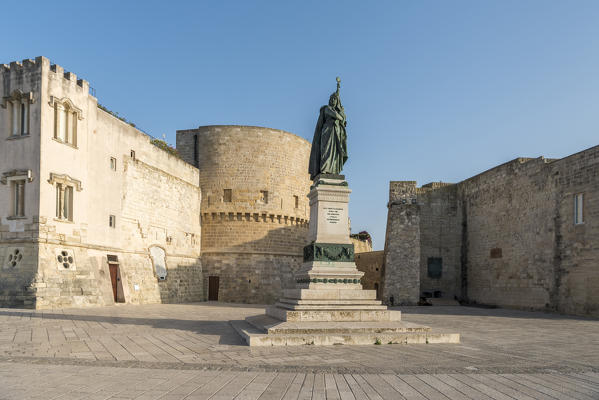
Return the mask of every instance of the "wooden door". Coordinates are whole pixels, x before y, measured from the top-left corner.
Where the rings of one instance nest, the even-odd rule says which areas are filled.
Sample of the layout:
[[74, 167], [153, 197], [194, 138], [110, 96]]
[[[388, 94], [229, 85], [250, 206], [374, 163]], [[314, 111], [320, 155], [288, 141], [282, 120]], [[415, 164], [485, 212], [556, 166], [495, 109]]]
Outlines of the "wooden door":
[[111, 281], [112, 285], [114, 301], [116, 303], [118, 300], [117, 295], [118, 275], [118, 264], [109, 264], [109, 268]]
[[209, 291], [208, 300], [211, 301], [218, 301], [219, 283], [219, 277], [217, 276], [209, 276]]

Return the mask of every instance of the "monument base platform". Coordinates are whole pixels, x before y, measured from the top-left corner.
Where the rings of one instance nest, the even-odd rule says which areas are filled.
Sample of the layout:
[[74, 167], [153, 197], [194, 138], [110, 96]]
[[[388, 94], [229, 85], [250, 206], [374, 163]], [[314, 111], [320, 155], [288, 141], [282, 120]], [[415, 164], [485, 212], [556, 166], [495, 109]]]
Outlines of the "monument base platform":
[[230, 321], [233, 327], [249, 346], [286, 346], [309, 345], [362, 345], [385, 344], [406, 344], [459, 343], [460, 339], [459, 334], [434, 332], [428, 327], [401, 321], [353, 322], [328, 321], [303, 322], [284, 322], [266, 315], [249, 317], [244, 321]]
[[387, 309], [376, 297], [376, 290], [364, 290], [361, 281], [363, 274], [355, 265], [354, 250], [350, 237], [348, 206], [350, 191], [342, 176], [322, 175], [315, 180], [310, 192], [310, 221], [307, 244], [304, 248], [303, 265], [295, 275], [295, 288], [283, 290], [283, 297], [274, 305], [267, 307], [265, 315], [250, 317], [243, 321], [230, 321], [232, 325], [244, 340], [251, 346], [333, 345], [337, 344], [356, 345], [407, 343], [459, 343], [460, 334], [432, 332], [429, 327], [411, 324], [401, 321], [401, 312]]

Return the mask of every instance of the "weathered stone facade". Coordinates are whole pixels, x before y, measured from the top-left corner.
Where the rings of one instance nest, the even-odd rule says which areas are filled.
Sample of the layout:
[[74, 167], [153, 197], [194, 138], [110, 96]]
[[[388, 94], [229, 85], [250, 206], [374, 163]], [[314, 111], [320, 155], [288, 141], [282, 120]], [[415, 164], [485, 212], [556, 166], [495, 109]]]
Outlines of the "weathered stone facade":
[[[90, 95], [88, 83], [42, 57], [1, 66], [0, 93], [3, 97], [0, 112], [0, 173], [2, 177], [0, 188], [0, 304], [41, 308], [112, 304], [116, 301], [146, 303], [202, 300], [204, 296], [200, 256], [200, 205], [199, 170], [150, 143], [150, 137], [98, 107], [96, 98]], [[157, 276], [149, 250], [152, 246], [163, 249], [167, 273], [164, 280]], [[14, 192], [22, 181], [25, 190]]]
[[[583, 315], [599, 315], [599, 183], [599, 145], [560, 160], [518, 158], [457, 184], [432, 183], [417, 189], [416, 182], [391, 182], [386, 248], [385, 277], [402, 275], [407, 265], [414, 276], [417, 268], [411, 263], [415, 257], [418, 261], [420, 294], [429, 297], [457, 298], [465, 302], [530, 309], [547, 310]], [[405, 241], [415, 238], [420, 251], [416, 255], [405, 252]], [[419, 234], [415, 233], [414, 218], [408, 218], [406, 209], [411, 207], [418, 218]], [[385, 293], [390, 293], [397, 287], [394, 281]], [[580, 208], [580, 216], [575, 215], [576, 206]], [[575, 206], [578, 198], [581, 205]]]
[[210, 278], [220, 277], [220, 300], [257, 303], [274, 301], [285, 287], [292, 287], [292, 273], [299, 268], [306, 239], [309, 209], [306, 196], [310, 186], [307, 170], [310, 143], [288, 132], [265, 128], [238, 126], [213, 126], [177, 132], [177, 149], [182, 159], [153, 145], [150, 137], [104, 109], [89, 92], [89, 84], [42, 57], [2, 66], [0, 122], [3, 144], [0, 153], [0, 219], [0, 303], [38, 308], [111, 304], [118, 301], [136, 303], [199, 301], [209, 298]]
[[302, 249], [306, 242], [309, 214], [307, 194], [310, 186], [307, 163], [309, 158], [310, 144], [302, 138], [287, 132], [268, 128], [241, 126], [208, 126], [177, 132], [177, 148], [184, 160], [201, 169], [200, 184], [202, 195], [201, 213], [202, 219], [202, 244], [205, 290], [209, 293], [210, 277], [218, 277], [217, 300], [250, 303], [271, 303], [280, 297], [284, 288], [293, 287], [292, 274], [300, 267], [302, 260]]

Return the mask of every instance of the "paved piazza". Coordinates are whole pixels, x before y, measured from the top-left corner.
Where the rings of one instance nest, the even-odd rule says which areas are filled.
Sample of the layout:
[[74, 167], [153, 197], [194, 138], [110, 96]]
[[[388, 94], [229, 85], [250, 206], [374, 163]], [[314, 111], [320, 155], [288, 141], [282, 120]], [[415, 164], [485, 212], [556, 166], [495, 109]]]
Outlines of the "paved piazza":
[[462, 343], [457, 345], [301, 346], [294, 347], [250, 348], [245, 346], [228, 321], [264, 313], [263, 307], [214, 303], [179, 305], [122, 305], [102, 308], [47, 310], [0, 309], [0, 399], [325, 399], [599, 399], [599, 320], [511, 310], [464, 307], [402, 307], [405, 320], [431, 326], [437, 330], [462, 333]]

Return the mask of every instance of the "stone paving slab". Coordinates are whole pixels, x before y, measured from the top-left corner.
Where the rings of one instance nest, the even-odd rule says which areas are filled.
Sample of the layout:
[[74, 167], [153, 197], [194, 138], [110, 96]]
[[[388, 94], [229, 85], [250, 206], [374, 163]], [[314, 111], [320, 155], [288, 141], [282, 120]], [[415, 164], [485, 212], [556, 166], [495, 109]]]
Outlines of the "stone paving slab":
[[511, 310], [462, 307], [400, 307], [406, 321], [431, 326], [440, 331], [461, 332], [461, 344], [338, 346], [321, 347], [309, 346], [248, 348], [230, 325], [229, 320], [243, 320], [248, 316], [264, 314], [264, 307], [213, 303], [177, 305], [123, 305], [99, 308], [43, 310], [0, 309], [0, 362], [24, 362], [34, 365], [68, 364], [81, 367], [94, 366], [190, 370], [208, 369], [213, 370], [304, 373], [431, 374], [492, 373], [498, 374], [599, 372], [599, 320]]
[[327, 374], [295, 372], [281, 372], [185, 370], [107, 367], [64, 365], [40, 365], [16, 362], [0, 362], [0, 400], [19, 400], [23, 399], [40, 400], [102, 400], [115, 399], [160, 400], [205, 399], [221, 400], [238, 399], [285, 400], [310, 399], [366, 400], [409, 399], [432, 400], [499, 400], [574, 399], [591, 400], [599, 398], [599, 373], [589, 372], [585, 373], [505, 374], [496, 375], [467, 373], [445, 374], [389, 374], [331, 373]]

